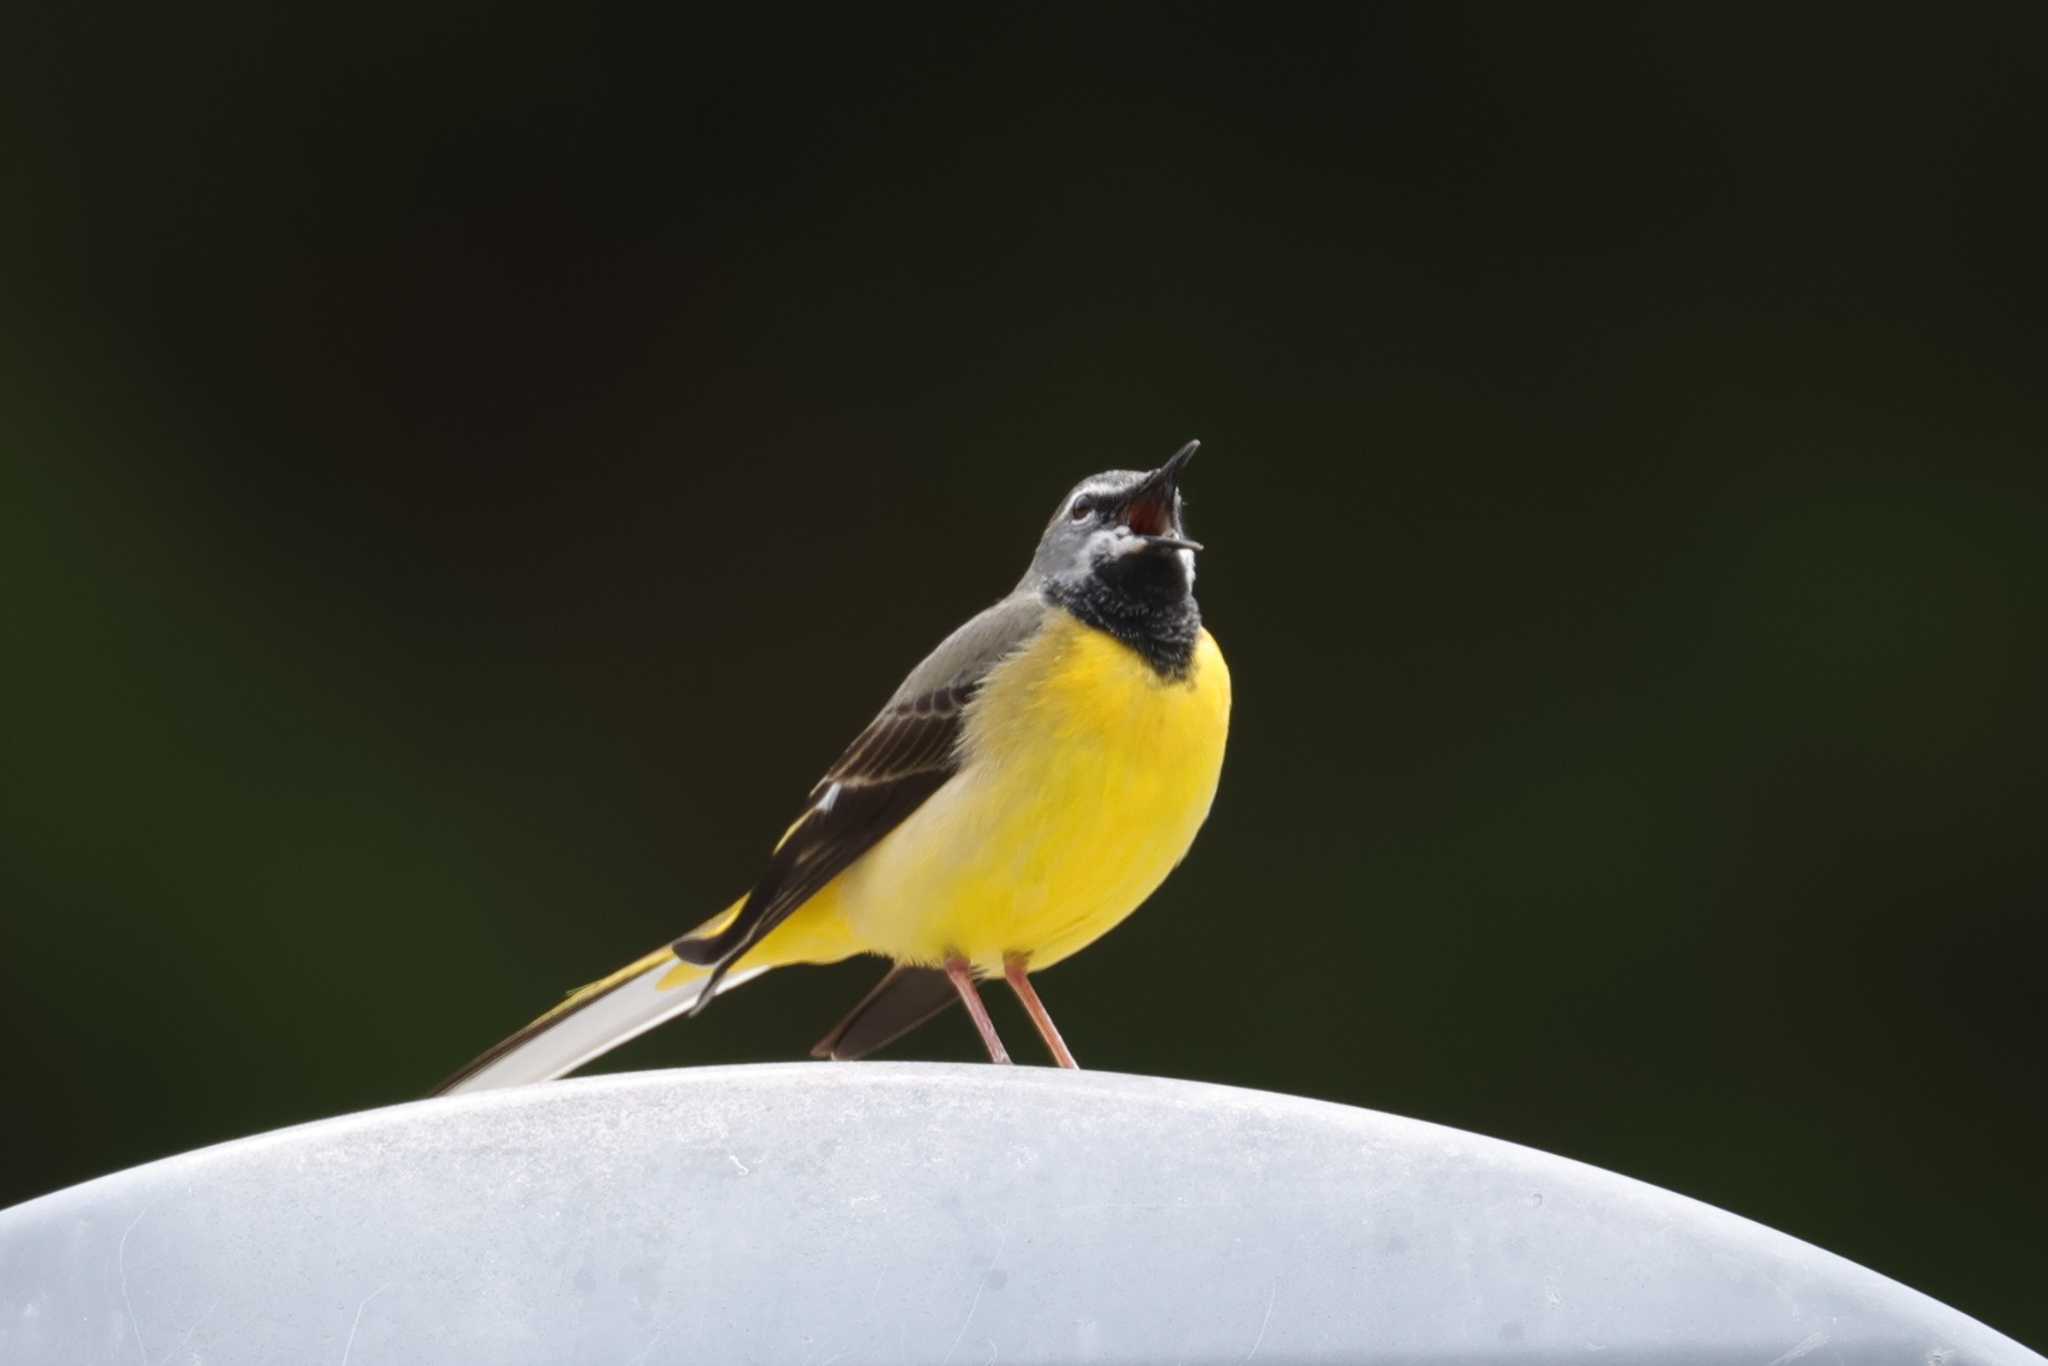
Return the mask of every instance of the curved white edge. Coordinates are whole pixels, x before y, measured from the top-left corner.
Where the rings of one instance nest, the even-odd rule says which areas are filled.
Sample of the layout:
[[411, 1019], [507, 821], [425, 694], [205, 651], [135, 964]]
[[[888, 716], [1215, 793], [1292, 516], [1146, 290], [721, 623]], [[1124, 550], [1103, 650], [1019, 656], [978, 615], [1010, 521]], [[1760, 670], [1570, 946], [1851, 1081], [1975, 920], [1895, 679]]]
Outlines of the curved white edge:
[[914, 1063], [794, 1063], [615, 1075], [401, 1104], [232, 1141], [107, 1176], [0, 1211], [0, 1362], [616, 1360], [1065, 1361], [1231, 1360], [1792, 1362], [2041, 1363], [2042, 1358], [1988, 1327], [1870, 1270], [1712, 1206], [1567, 1159], [1410, 1118], [1211, 1084], [1095, 1072]]

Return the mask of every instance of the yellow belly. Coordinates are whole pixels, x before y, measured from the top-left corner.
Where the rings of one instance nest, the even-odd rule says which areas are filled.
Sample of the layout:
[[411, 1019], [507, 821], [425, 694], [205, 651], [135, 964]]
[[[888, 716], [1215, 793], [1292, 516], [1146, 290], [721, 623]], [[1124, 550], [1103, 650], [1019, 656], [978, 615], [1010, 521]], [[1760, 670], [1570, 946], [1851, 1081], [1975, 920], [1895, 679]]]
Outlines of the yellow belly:
[[1211, 636], [1201, 633], [1188, 679], [1165, 682], [1126, 646], [1058, 611], [1043, 633], [990, 677], [967, 717], [966, 768], [820, 896], [861, 948], [908, 962], [934, 964], [957, 952], [984, 972], [999, 972], [1007, 955], [1025, 955], [1035, 967], [1046, 967], [1097, 939], [1136, 909], [1184, 856], [1211, 806], [1220, 774], [1230, 706], [1229, 672]]

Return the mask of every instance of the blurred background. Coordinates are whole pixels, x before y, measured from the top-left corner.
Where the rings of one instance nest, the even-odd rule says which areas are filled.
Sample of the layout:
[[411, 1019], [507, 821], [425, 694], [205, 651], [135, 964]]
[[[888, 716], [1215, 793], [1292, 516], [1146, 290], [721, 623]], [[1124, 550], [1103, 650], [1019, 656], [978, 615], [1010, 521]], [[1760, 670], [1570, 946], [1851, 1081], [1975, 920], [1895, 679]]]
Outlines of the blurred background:
[[[1530, 1143], [1726, 1206], [1893, 1275], [2038, 1346], [2048, 1342], [2041, 683], [2048, 275], [2038, 203], [2048, 28], [1856, 10], [1850, 18], [1430, 4], [1321, 16], [1127, 6], [939, 19], [637, 17], [595, 5], [514, 17], [433, 2], [396, 13], [48, 8], [12, 23], [0, 380], [1, 1011], [12, 1042], [2, 1204], [183, 1148], [414, 1096], [560, 995], [688, 927], [741, 891], [813, 780], [929, 646], [1014, 581], [1053, 502], [1081, 475], [1205, 442], [1188, 484], [1205, 613], [1234, 666], [1237, 713], [1221, 797], [1189, 863], [1135, 919], [1041, 985], [1084, 1063], [1325, 1096]], [[614, 1055], [625, 1069], [799, 1057], [879, 972], [857, 963], [781, 974]], [[957, 1015], [892, 1055], [975, 1058]], [[1034, 1059], [1028, 1027], [1004, 996], [997, 1020]]]

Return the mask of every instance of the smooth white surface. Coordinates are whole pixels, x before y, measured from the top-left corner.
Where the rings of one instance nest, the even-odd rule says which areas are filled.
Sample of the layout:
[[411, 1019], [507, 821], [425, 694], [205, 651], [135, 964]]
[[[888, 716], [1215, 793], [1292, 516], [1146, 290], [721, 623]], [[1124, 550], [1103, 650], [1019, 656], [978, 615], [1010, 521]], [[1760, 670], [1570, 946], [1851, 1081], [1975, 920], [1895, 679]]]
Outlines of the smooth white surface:
[[474, 1363], [1258, 1361], [1705, 1363], [2041, 1363], [2024, 1347], [1902, 1286], [1761, 1226], [1648, 1186], [1524, 1148], [1393, 1116], [1248, 1091], [1113, 1074], [951, 1065], [867, 1063], [700, 1069], [562, 1082], [351, 1115], [168, 1159], [0, 1211], [0, 1361], [10, 1366], [81, 1366], [85, 1363]]

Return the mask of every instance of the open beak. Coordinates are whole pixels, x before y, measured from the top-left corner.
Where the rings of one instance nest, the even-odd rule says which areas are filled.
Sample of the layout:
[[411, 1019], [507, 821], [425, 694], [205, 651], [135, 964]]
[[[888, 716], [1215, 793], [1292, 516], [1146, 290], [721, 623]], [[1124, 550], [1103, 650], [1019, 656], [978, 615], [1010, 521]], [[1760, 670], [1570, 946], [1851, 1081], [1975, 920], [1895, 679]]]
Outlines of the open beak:
[[1199, 441], [1190, 441], [1158, 469], [1154, 471], [1130, 491], [1123, 513], [1123, 521], [1135, 533], [1146, 538], [1149, 544], [1160, 548], [1198, 550], [1203, 549], [1199, 543], [1180, 535], [1177, 523], [1177, 484], [1180, 473], [1199, 447]]

